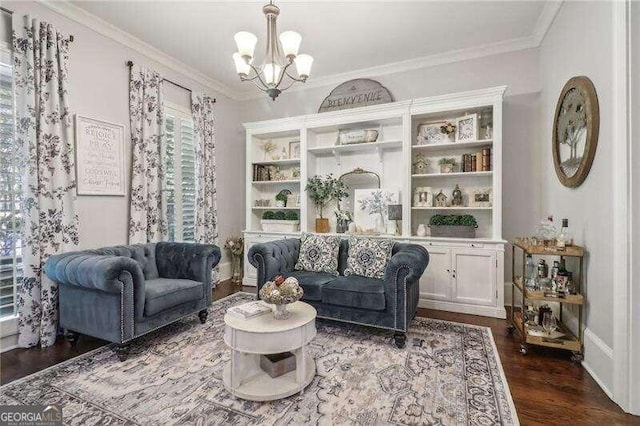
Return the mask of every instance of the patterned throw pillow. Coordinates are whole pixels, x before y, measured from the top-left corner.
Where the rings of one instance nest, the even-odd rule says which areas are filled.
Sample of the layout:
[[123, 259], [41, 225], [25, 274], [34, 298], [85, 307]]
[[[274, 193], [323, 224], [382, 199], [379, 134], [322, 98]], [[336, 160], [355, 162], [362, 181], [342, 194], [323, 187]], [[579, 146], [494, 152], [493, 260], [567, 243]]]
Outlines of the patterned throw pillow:
[[340, 238], [336, 236], [326, 236], [314, 234], [303, 233], [301, 237], [301, 242], [298, 260], [295, 266], [295, 270], [300, 270], [316, 272], [323, 272], [338, 275], [338, 256], [339, 252]]
[[394, 240], [384, 239], [359, 238], [351, 236], [349, 240], [347, 267], [344, 273], [346, 275], [358, 275], [370, 278], [382, 279], [387, 265], [392, 255], [392, 251], [394, 244]]

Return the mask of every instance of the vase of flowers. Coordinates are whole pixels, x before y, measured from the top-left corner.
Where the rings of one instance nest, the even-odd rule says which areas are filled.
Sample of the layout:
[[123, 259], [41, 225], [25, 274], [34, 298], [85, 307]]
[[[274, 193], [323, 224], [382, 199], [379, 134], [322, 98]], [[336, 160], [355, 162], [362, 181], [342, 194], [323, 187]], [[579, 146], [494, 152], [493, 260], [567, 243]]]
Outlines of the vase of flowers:
[[305, 189], [316, 207], [316, 211], [319, 216], [316, 220], [316, 232], [321, 233], [329, 232], [329, 220], [323, 216], [323, 209], [333, 200], [339, 202], [348, 196], [346, 185], [341, 180], [334, 178], [332, 174], [328, 174], [325, 179], [317, 175], [309, 178]]
[[242, 263], [244, 248], [244, 241], [242, 237], [231, 237], [226, 240], [224, 247], [227, 251], [228, 250], [231, 256], [231, 280], [234, 285], [241, 286], [242, 282]]
[[449, 142], [454, 142], [454, 135], [456, 128], [456, 126], [450, 122], [449, 121], [445, 121], [440, 127], [440, 132], [445, 135]]
[[279, 274], [271, 281], [266, 282], [259, 291], [260, 298], [267, 303], [275, 305], [274, 318], [281, 320], [289, 318], [291, 314], [287, 309], [287, 305], [301, 299], [304, 293], [302, 288], [300, 287], [297, 279], [293, 277], [285, 278]]

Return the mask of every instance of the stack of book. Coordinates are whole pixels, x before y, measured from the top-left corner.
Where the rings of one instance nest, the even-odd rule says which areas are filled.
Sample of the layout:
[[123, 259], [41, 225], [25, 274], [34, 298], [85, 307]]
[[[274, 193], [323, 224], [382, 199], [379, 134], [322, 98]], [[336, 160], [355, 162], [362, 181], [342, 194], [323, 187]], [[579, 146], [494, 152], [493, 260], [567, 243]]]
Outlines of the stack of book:
[[227, 309], [227, 314], [242, 319], [246, 319], [246, 320], [258, 317], [272, 312], [272, 309], [269, 305], [262, 301], [255, 301], [251, 302], [245, 303], [244, 304], [231, 307]]
[[263, 165], [253, 164], [253, 181], [269, 181], [273, 179], [272, 172], [272, 167]]
[[490, 171], [491, 171], [491, 148], [483, 148], [482, 151], [475, 154], [464, 154], [462, 157], [462, 172]]

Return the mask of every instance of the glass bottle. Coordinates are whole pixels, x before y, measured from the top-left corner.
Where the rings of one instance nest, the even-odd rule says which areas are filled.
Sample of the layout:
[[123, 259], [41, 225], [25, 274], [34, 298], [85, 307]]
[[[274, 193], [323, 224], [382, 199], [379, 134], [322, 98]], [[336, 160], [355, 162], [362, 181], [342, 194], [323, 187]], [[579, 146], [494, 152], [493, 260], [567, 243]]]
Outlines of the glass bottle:
[[557, 238], [557, 245], [559, 248], [563, 248], [566, 246], [573, 246], [573, 235], [571, 231], [568, 226], [568, 219], [564, 218], [562, 221], [562, 227], [559, 234]]
[[531, 254], [526, 254], [525, 273], [525, 278], [524, 283], [526, 288], [531, 290], [535, 290], [536, 284], [536, 264], [535, 264]]

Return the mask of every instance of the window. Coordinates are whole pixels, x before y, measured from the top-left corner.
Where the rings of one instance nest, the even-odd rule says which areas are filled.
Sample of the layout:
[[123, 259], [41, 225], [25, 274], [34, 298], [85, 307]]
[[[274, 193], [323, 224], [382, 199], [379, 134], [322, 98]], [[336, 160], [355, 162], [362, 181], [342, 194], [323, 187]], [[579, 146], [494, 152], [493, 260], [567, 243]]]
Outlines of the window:
[[194, 129], [191, 112], [182, 107], [165, 103], [165, 125], [167, 160], [166, 198], [167, 202], [168, 230], [169, 241], [182, 241], [191, 242], [195, 241], [195, 152]]
[[20, 209], [20, 177], [13, 152], [14, 130], [14, 99], [12, 87], [12, 57], [10, 47], [5, 44], [0, 44], [0, 319], [14, 316], [16, 312], [16, 288], [22, 277], [20, 225], [21, 216]]

